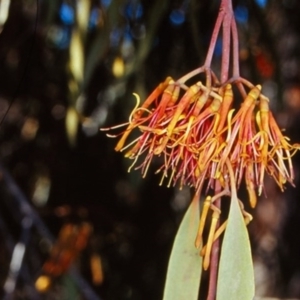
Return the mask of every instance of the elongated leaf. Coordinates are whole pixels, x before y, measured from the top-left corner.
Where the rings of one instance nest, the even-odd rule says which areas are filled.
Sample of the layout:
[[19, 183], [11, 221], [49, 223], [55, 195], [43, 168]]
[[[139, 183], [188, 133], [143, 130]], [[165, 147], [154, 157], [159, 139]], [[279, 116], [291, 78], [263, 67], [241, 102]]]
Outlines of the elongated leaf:
[[233, 197], [231, 203], [227, 226], [222, 246], [221, 253], [219, 270], [217, 288], [217, 300], [239, 299], [244, 300], [252, 300], [254, 296], [254, 276], [250, 245], [248, 233], [237, 198]]
[[202, 267], [202, 259], [199, 255], [199, 250], [195, 249], [194, 242], [196, 236], [199, 220], [199, 199], [195, 197], [188, 209], [181, 223], [174, 242], [169, 262], [163, 300], [181, 300], [186, 299], [193, 300], [197, 300], [199, 290]]

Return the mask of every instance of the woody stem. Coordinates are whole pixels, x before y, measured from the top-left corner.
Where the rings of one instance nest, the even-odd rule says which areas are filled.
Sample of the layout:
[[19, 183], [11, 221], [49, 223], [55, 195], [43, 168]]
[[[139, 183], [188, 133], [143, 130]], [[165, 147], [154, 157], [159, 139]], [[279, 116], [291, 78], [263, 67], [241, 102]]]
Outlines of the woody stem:
[[238, 43], [236, 27], [234, 27], [234, 23], [235, 24], [232, 7], [232, 0], [222, 0], [221, 3], [218, 16], [214, 27], [208, 50], [205, 61], [203, 66], [196, 69], [192, 71], [180, 78], [177, 82], [180, 83], [184, 83], [191, 78], [199, 73], [204, 72], [208, 69], [210, 69], [213, 56], [218, 38], [220, 30], [222, 24], [222, 33], [223, 37], [222, 50], [221, 77], [221, 83], [227, 82], [228, 78], [230, 60], [231, 32], [232, 29], [233, 33], [233, 39], [237, 50], [238, 48]]
[[204, 65], [207, 69], [208, 68], [211, 66], [211, 63], [217, 40], [217, 39], [219, 35], [220, 28], [224, 18], [225, 12], [222, 6], [224, 0], [222, 0], [222, 1], [219, 12], [214, 28], [211, 39], [207, 54]]
[[[216, 294], [217, 279], [219, 260], [219, 256], [220, 242], [218, 238], [217, 240], [215, 240], [212, 246], [210, 262], [210, 266], [209, 283], [207, 300], [215, 300]], [[215, 194], [219, 194], [221, 190], [221, 186], [219, 181], [216, 181], [215, 186]], [[221, 203], [220, 198], [218, 198], [214, 203], [215, 206], [220, 209]], [[216, 226], [216, 230], [219, 227], [220, 223], [219, 219]]]
[[182, 83], [184, 83], [191, 78], [196, 75], [210, 68], [212, 59], [220, 29], [221, 26], [224, 18], [224, 10], [222, 9], [222, 5], [221, 3], [220, 9], [214, 28], [209, 46], [204, 65], [203, 66], [192, 71], [180, 78], [177, 82]]
[[231, 28], [233, 44], [233, 76], [234, 78], [238, 78], [240, 76], [239, 63], [239, 42], [237, 28], [236, 23], [234, 18], [232, 18], [231, 23]]
[[222, 23], [222, 30], [223, 28], [222, 35], [223, 38], [222, 43], [222, 53], [221, 72], [221, 83], [225, 83], [228, 79], [230, 61], [231, 45], [231, 26], [233, 17], [233, 13], [231, 0], [222, 0], [220, 8], [220, 11], [224, 10], [224, 19]]

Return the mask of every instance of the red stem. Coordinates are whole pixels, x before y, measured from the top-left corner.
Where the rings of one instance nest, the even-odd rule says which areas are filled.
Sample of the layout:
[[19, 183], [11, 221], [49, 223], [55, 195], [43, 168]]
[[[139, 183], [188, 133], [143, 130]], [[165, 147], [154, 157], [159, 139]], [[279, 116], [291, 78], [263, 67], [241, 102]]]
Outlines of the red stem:
[[204, 70], [204, 66], [201, 67], [196, 69], [188, 73], [176, 81], [177, 84], [183, 84], [188, 80], [198, 74], [203, 72]]
[[233, 17], [233, 13], [231, 0], [222, 0], [221, 7], [221, 11], [223, 8], [224, 12], [224, 18], [222, 26], [223, 28], [222, 55], [221, 72], [221, 83], [225, 83], [228, 79], [228, 77], [230, 60], [231, 32], [231, 25]]
[[[205, 61], [204, 65], [206, 68], [210, 68], [213, 55], [215, 48], [221, 25], [223, 22], [225, 12], [224, 11], [222, 8], [222, 4], [221, 3], [220, 9], [215, 25], [212, 35], [209, 47]], [[221, 2], [223, 3], [224, 0]]]
[[203, 66], [192, 71], [180, 78], [176, 83], [182, 84], [197, 74], [204, 72], [211, 68], [211, 64], [216, 45], [217, 40], [220, 32], [221, 24], [222, 26], [223, 37], [222, 50], [221, 75], [221, 83], [225, 83], [228, 79], [230, 61], [231, 45], [231, 31], [232, 33], [234, 58], [233, 63], [233, 70], [235, 76], [239, 74], [238, 46], [238, 37], [235, 20], [234, 19], [232, 5], [232, 0], [222, 0], [221, 3], [218, 16], [214, 27], [208, 50], [205, 61]]
[[[208, 289], [208, 293], [207, 300], [215, 300], [216, 296], [217, 280], [218, 270], [219, 260], [220, 240], [218, 239], [213, 243], [212, 247], [210, 261], [209, 285]], [[219, 194], [221, 191], [221, 186], [219, 181], [215, 181], [215, 194]], [[214, 205], [219, 209], [221, 205], [220, 200], [222, 199], [218, 198], [220, 199], [215, 200]], [[218, 221], [216, 229], [220, 226], [220, 221]]]
[[239, 62], [239, 44], [237, 28], [236, 23], [234, 18], [232, 18], [231, 23], [231, 28], [233, 44], [233, 77], [237, 77], [236, 78], [240, 77]]
[[[215, 45], [219, 32], [220, 27], [219, 22], [222, 22], [223, 35], [222, 50], [221, 75], [221, 84], [226, 82], [228, 80], [230, 60], [231, 46], [231, 33], [232, 31], [233, 47], [234, 57], [233, 64], [234, 74], [239, 74], [238, 57], [238, 38], [235, 21], [234, 19], [231, 0], [222, 0], [220, 7], [220, 11], [214, 30], [210, 46], [207, 57], [205, 62], [205, 66], [210, 65]], [[218, 271], [219, 260], [220, 242], [218, 238], [213, 244], [212, 249], [210, 261], [210, 267], [209, 284], [207, 300], [215, 300], [216, 294]], [[219, 181], [216, 181], [215, 186], [215, 192], [216, 194], [220, 192], [221, 188]], [[219, 209], [221, 205], [220, 199], [219, 199], [214, 203]], [[220, 221], [218, 221], [217, 228], [219, 227]]]
[[233, 77], [234, 81], [236, 78], [237, 82], [236, 83], [239, 90], [243, 97], [244, 99], [247, 95], [245, 89], [240, 79], [239, 59], [239, 43], [237, 27], [236, 25], [235, 18], [232, 18], [231, 24], [231, 28], [233, 43]]

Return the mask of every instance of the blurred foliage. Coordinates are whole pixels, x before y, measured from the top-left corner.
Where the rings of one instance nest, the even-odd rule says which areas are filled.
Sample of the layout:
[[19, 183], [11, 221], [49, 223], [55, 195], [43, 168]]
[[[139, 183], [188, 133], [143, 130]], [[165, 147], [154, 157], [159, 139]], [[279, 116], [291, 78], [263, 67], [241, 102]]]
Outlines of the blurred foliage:
[[[75, 262], [81, 272], [102, 299], [161, 299], [169, 253], [179, 223], [190, 200], [189, 191], [158, 187], [158, 178], [150, 172], [146, 179], [141, 179], [138, 171], [127, 173], [127, 164], [119, 154], [114, 153], [115, 140], [108, 139], [98, 128], [125, 122], [134, 104], [133, 92], [140, 93], [141, 99], [168, 75], [176, 78], [202, 64], [216, 15], [219, 1], [199, 0], [154, 0], [100, 0], [80, 1], [64, 0], [11, 0], [6, 21], [0, 16], [0, 146], [0, 158], [55, 237], [64, 223], [88, 221], [95, 228], [87, 246]], [[289, 134], [294, 141], [299, 141], [300, 83], [300, 2], [293, 0], [275, 0], [263, 1], [235, 0], [234, 5], [239, 27], [241, 74], [255, 82], [263, 82], [263, 91], [270, 98], [280, 124]], [[297, 188], [289, 188], [284, 195], [267, 182], [266, 195], [260, 201], [250, 227], [252, 237], [258, 296], [300, 297], [300, 240], [298, 236], [300, 206], [298, 199], [300, 185], [299, 174], [300, 158], [296, 155], [295, 162]], [[1, 192], [1, 216], [7, 232], [12, 233], [12, 244], [18, 240], [20, 232], [14, 229], [16, 221], [14, 207], [3, 208], [9, 197]], [[103, 283], [94, 282], [90, 259], [94, 254], [100, 256], [104, 275]], [[38, 270], [47, 258], [46, 249], [43, 256], [38, 249], [35, 254], [25, 253], [24, 261]], [[5, 282], [11, 253], [4, 246], [0, 256], [3, 267], [0, 280]], [[15, 299], [26, 299], [26, 284], [15, 291]], [[42, 236], [37, 234], [31, 242], [33, 251], [41, 246]], [[58, 287], [50, 296], [44, 295], [45, 299], [60, 299]], [[63, 285], [70, 286], [68, 280], [61, 279], [57, 286]], [[1, 244], [5, 245], [6, 235], [4, 231], [1, 235]], [[84, 16], [83, 3], [90, 5]], [[218, 62], [220, 52], [216, 51], [214, 60]], [[34, 278], [39, 275], [30, 273]]]

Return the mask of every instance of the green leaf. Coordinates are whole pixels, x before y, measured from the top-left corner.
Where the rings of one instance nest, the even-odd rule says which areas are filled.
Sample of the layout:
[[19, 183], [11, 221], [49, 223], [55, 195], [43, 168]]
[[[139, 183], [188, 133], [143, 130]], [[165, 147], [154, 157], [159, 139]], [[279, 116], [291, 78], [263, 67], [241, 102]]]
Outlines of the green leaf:
[[233, 196], [231, 203], [227, 226], [222, 245], [219, 270], [217, 288], [217, 300], [239, 299], [248, 300], [252, 300], [255, 292], [254, 281], [254, 275], [250, 243], [247, 229], [237, 198]]
[[195, 197], [188, 209], [181, 223], [174, 242], [169, 262], [163, 300], [183, 300], [181, 299], [197, 300], [199, 291], [202, 268], [202, 257], [199, 256], [199, 251], [195, 248], [194, 243], [197, 232], [199, 220], [199, 198]]

